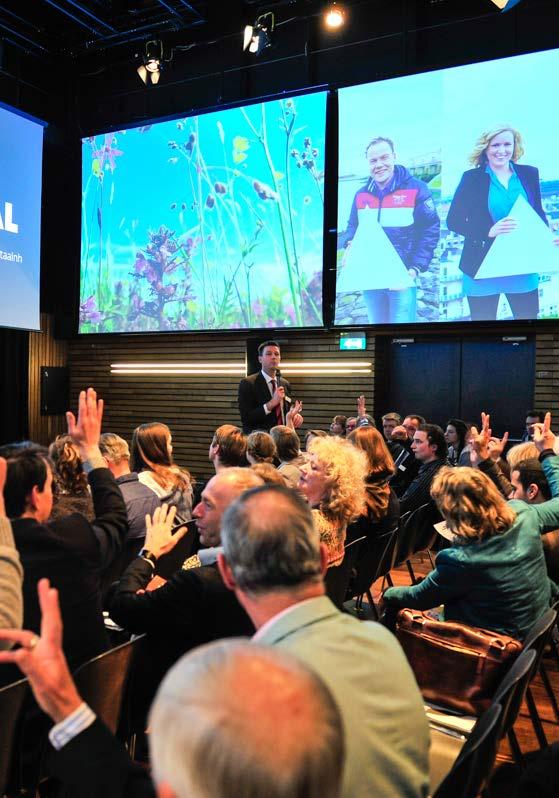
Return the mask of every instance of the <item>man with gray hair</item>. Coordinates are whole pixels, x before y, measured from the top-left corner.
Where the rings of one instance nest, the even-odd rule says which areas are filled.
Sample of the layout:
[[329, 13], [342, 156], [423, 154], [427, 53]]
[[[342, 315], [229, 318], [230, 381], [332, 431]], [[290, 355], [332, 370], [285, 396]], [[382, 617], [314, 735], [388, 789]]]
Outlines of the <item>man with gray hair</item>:
[[302, 664], [285, 653], [238, 640], [223, 641], [204, 646], [182, 658], [167, 674], [157, 693], [149, 718], [150, 757], [156, 789], [146, 770], [134, 764], [128, 754], [79, 695], [61, 649], [62, 626], [57, 593], [46, 580], [40, 580], [39, 595], [42, 612], [41, 635], [14, 629], [0, 631], [0, 642], [19, 643], [17, 651], [0, 654], [0, 662], [16, 663], [28, 679], [38, 704], [56, 723], [49, 733], [50, 748], [45, 771], [62, 782], [69, 795], [140, 798], [214, 798], [241, 798], [248, 795], [270, 798], [339, 798], [344, 753], [342, 724], [338, 708], [324, 683]]
[[429, 731], [420, 693], [409, 665], [398, 643], [389, 631], [379, 624], [359, 621], [338, 611], [326, 596], [322, 577], [326, 563], [326, 552], [313, 525], [312, 514], [306, 502], [293, 491], [276, 485], [249, 490], [231, 505], [222, 518], [222, 543], [224, 551], [217, 559], [223, 580], [235, 594], [258, 630], [253, 640], [289, 651], [314, 670], [330, 689], [341, 711], [347, 750], [342, 793], [343, 798], [407, 796], [417, 798], [428, 794], [428, 765]]

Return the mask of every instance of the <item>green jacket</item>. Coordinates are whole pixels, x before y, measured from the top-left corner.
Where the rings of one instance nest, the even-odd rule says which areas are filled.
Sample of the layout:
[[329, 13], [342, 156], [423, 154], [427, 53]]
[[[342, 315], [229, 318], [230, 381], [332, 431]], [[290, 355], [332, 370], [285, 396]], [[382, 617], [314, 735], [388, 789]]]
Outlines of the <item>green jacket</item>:
[[547, 502], [532, 505], [518, 500], [511, 500], [509, 504], [517, 514], [516, 520], [508, 531], [480, 542], [474, 541], [442, 550], [437, 556], [435, 569], [416, 586], [391, 588], [384, 593], [384, 601], [390, 606], [429, 609], [444, 603], [444, 619], [484, 628], [523, 639], [531, 627], [545, 612], [556, 595], [558, 587], [548, 578], [541, 537], [543, 532], [559, 527], [559, 457], [551, 456], [542, 461], [553, 498]]
[[337, 610], [325, 596], [301, 602], [268, 623], [257, 636], [257, 642], [285, 649], [301, 660], [321, 677], [332, 693], [342, 715], [346, 748], [346, 760], [341, 798], [417, 798], [428, 795], [428, 764], [429, 730], [420, 693], [409, 665], [395, 637], [379, 623], [361, 622]]

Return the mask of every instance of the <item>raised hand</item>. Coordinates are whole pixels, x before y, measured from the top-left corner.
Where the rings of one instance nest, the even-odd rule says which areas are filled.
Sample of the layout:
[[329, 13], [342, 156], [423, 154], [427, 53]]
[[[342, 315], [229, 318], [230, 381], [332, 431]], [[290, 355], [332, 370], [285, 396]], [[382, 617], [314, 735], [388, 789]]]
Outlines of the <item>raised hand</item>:
[[361, 418], [366, 415], [366, 400], [364, 395], [360, 395], [357, 399], [357, 407], [358, 417]]
[[483, 460], [490, 458], [489, 443], [491, 437], [490, 418], [489, 414], [482, 412], [481, 417], [482, 424], [479, 433], [477, 428], [474, 425], [471, 430], [471, 444], [470, 461], [472, 466], [476, 466]]
[[489, 455], [493, 460], [498, 461], [502, 455], [508, 441], [509, 436], [509, 432], [507, 431], [500, 440], [498, 437], [491, 437], [488, 442]]
[[93, 388], [88, 388], [87, 391], [81, 391], [79, 395], [78, 412], [78, 421], [70, 410], [66, 414], [69, 434], [78, 447], [81, 457], [85, 460], [92, 454], [98, 454], [98, 443], [101, 429], [104, 403], [102, 399], [98, 400], [96, 392]]
[[146, 514], [146, 528], [145, 549], [155, 556], [156, 558], [171, 551], [188, 531], [188, 527], [184, 526], [172, 534], [173, 524], [177, 507], [164, 504], [155, 509], [152, 517]]
[[296, 400], [292, 404], [290, 409], [286, 415], [286, 425], [294, 429], [298, 428], [302, 425], [304, 420], [301, 412], [303, 407], [302, 401]]
[[48, 579], [41, 579], [38, 584], [38, 594], [41, 611], [41, 628], [40, 637], [31, 631], [10, 629], [0, 630], [0, 639], [7, 640], [22, 646], [14, 651], [0, 652], [0, 664], [7, 663], [16, 664], [28, 679], [38, 704], [55, 722], [59, 722], [72, 713], [82, 702], [72, 678], [62, 648], [62, 633], [63, 627], [58, 598], [58, 591], [51, 587]]
[[551, 429], [551, 415], [549, 411], [545, 415], [544, 422], [534, 424], [534, 431], [533, 440], [540, 453], [546, 449], [554, 449], [556, 438]]

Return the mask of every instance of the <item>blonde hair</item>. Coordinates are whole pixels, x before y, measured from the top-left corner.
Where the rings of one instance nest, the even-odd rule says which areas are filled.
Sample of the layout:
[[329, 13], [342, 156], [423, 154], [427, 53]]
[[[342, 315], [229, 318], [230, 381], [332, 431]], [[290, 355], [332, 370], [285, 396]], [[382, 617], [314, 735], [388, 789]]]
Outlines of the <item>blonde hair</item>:
[[437, 473], [431, 487], [431, 495], [444, 518], [450, 531], [456, 535], [471, 540], [481, 541], [492, 536], [506, 532], [514, 522], [516, 514], [491, 481], [482, 471], [468, 467], [443, 467]]
[[529, 459], [537, 459], [539, 456], [539, 451], [533, 442], [529, 441], [529, 442], [520, 443], [510, 448], [506, 455], [506, 460], [510, 467], [511, 471], [515, 469], [518, 464], [524, 460]]
[[482, 133], [475, 143], [474, 149], [468, 159], [472, 166], [476, 167], [484, 167], [487, 163], [486, 151], [492, 139], [505, 131], [509, 131], [513, 134], [514, 144], [513, 154], [511, 158], [512, 162], [516, 162], [524, 155], [524, 147], [522, 137], [518, 130], [509, 125], [499, 125]]
[[368, 462], [366, 454], [346, 440], [336, 436], [323, 438], [319, 437], [313, 439], [309, 446], [308, 451], [315, 456], [324, 469], [328, 486], [327, 493], [319, 508], [325, 516], [329, 519], [347, 523], [355, 519], [365, 511], [365, 479], [368, 473]]

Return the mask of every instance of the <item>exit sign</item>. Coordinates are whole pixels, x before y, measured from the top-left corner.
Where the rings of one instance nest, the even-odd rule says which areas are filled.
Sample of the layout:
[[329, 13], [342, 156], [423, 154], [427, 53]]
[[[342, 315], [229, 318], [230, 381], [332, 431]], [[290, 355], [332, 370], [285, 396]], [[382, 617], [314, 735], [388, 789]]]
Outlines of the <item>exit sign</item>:
[[341, 333], [340, 338], [340, 350], [346, 350], [354, 351], [366, 349], [366, 336], [364, 332], [359, 332], [357, 333]]

